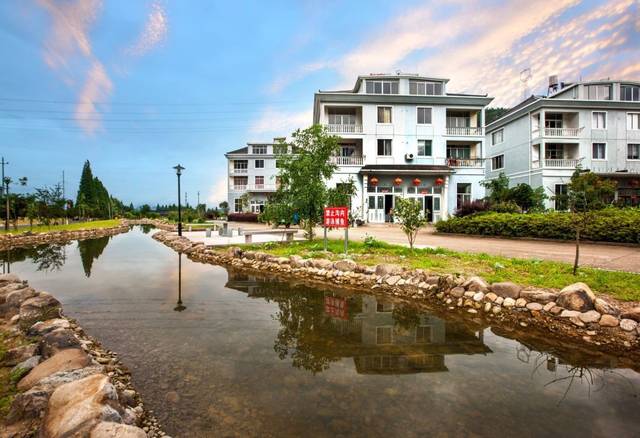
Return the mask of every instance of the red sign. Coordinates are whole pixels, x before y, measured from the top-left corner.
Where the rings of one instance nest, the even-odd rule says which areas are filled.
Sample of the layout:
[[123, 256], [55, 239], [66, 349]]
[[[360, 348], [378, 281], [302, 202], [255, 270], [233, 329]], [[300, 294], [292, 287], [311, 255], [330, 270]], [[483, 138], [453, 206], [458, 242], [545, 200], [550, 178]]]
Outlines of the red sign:
[[349, 223], [348, 220], [348, 207], [324, 207], [324, 226], [332, 228], [347, 228]]
[[324, 298], [324, 309], [326, 314], [332, 317], [342, 319], [347, 321], [349, 317], [348, 308], [348, 303], [345, 299], [336, 297], [326, 296]]

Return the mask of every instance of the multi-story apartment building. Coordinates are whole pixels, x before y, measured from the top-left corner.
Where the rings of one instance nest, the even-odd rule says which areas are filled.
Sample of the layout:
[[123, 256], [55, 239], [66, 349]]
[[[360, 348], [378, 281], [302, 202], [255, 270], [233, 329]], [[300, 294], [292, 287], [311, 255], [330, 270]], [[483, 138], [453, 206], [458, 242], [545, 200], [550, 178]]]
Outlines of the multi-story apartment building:
[[558, 84], [555, 77], [550, 77], [550, 96], [532, 96], [513, 108], [499, 119], [489, 124], [486, 129], [487, 157], [486, 173], [488, 179], [495, 178], [503, 171], [509, 178], [512, 185], [526, 183], [534, 187], [544, 187], [548, 196], [547, 207], [562, 210], [567, 208], [563, 201], [554, 201], [555, 196], [566, 193], [569, 180], [577, 166], [616, 180], [618, 184], [617, 197], [621, 202], [632, 205], [640, 205], [640, 82], [611, 80], [565, 84]]
[[484, 108], [493, 99], [484, 95], [449, 93], [447, 89], [447, 79], [424, 77], [419, 75], [398, 73], [394, 74], [376, 74], [358, 77], [352, 90], [340, 91], [320, 91], [315, 93], [313, 123], [325, 125], [329, 132], [340, 137], [340, 154], [332, 159], [339, 166], [329, 185], [353, 180], [357, 188], [357, 193], [352, 200], [352, 214], [368, 223], [393, 221], [392, 211], [396, 197], [407, 197], [419, 200], [430, 221], [436, 221], [449, 215], [462, 203], [484, 196], [484, 188], [479, 184], [484, 178], [485, 137], [484, 132]]
[[[225, 153], [228, 163], [228, 195], [229, 211], [236, 212], [248, 211], [258, 213], [262, 211], [269, 195], [276, 191], [278, 182], [278, 174], [276, 154], [289, 152], [289, 146], [279, 144], [281, 139], [274, 139], [274, 143], [248, 143], [245, 147]], [[242, 196], [248, 194], [247, 205], [243, 205]], [[279, 152], [277, 148], [288, 148]]]

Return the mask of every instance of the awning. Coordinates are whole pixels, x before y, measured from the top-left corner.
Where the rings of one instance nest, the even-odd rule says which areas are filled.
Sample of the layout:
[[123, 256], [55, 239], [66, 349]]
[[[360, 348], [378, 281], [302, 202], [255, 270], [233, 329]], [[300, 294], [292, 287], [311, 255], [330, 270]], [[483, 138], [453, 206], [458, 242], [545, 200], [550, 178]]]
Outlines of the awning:
[[434, 175], [451, 174], [453, 173], [453, 169], [445, 165], [432, 165], [410, 164], [405, 165], [401, 164], [377, 164], [373, 165], [365, 165], [360, 170], [360, 174], [372, 174], [389, 173], [393, 174]]

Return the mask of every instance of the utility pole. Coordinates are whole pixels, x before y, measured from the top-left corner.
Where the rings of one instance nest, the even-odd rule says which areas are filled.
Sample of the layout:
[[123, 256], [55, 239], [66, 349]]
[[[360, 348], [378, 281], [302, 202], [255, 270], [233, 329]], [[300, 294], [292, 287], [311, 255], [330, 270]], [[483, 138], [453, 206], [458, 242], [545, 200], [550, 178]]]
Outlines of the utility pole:
[[201, 192], [197, 191], [197, 207], [199, 207], [200, 203], [200, 193]]
[[66, 226], [68, 224], [67, 209], [68, 206], [65, 194], [65, 172], [63, 169], [62, 174], [62, 196], [64, 203], [63, 210], [64, 208], [64, 222]]
[[5, 165], [6, 165], [10, 164], [4, 160], [4, 157], [1, 158], [2, 175], [2, 187], [0, 190], [0, 194], [4, 194], [4, 188], [5, 170]]
[[[5, 211], [5, 231], [9, 231], [9, 189], [8, 191], [9, 186], [8, 181], [5, 180], [5, 165], [9, 165], [9, 162], [5, 161], [3, 156], [0, 162], [2, 169], [2, 189], [1, 193], [6, 194]], [[6, 186], [6, 191], [5, 189]]]
[[189, 207], [188, 200], [188, 196], [186, 190], [185, 193], [185, 207], [187, 208]]

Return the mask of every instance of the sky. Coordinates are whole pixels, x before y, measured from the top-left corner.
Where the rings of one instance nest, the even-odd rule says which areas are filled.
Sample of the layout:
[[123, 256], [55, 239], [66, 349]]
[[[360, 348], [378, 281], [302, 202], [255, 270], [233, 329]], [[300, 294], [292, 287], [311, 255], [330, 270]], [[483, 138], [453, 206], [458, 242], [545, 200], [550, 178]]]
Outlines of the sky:
[[0, 53], [3, 60], [0, 78], [0, 153], [9, 163], [4, 171], [15, 180], [26, 175], [29, 186], [13, 188], [22, 192], [60, 183], [64, 170], [67, 196], [74, 198], [85, 159], [113, 196], [136, 205], [174, 202], [177, 196], [175, 164], [185, 166], [181, 183], [191, 205], [199, 199], [213, 207], [226, 198], [227, 165], [224, 153], [254, 141], [268, 141], [311, 125], [314, 91], [352, 88], [358, 74], [403, 72], [449, 78], [448, 92], [486, 93], [495, 98], [491, 106], [515, 106], [525, 95], [545, 93], [548, 76], [556, 73], [563, 82], [608, 78], [640, 80], [640, 0], [536, 0], [316, 1], [112, 0], [3, 0], [0, 4]]

